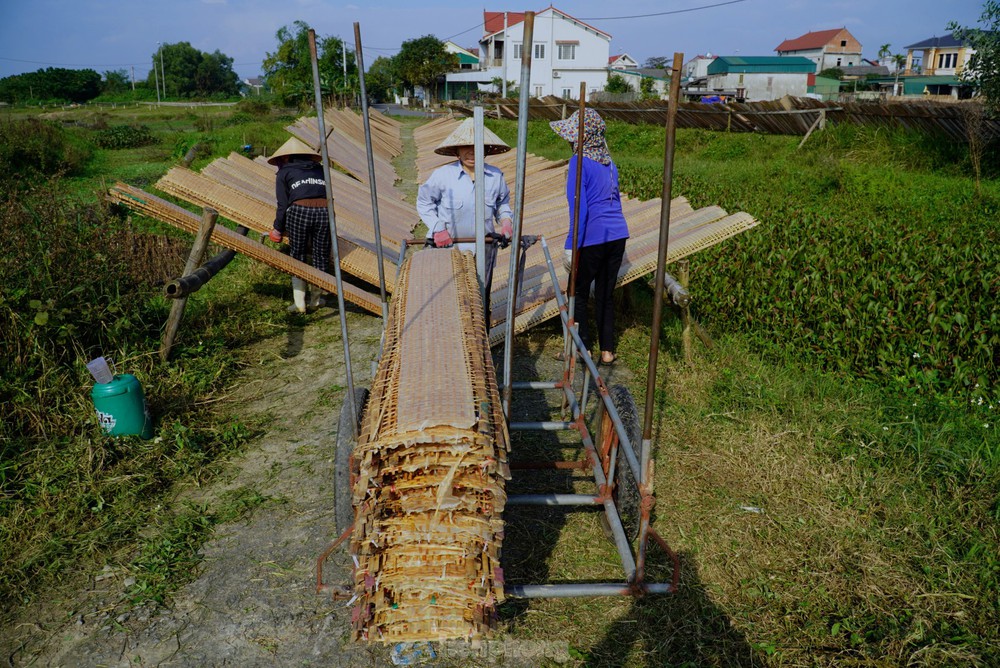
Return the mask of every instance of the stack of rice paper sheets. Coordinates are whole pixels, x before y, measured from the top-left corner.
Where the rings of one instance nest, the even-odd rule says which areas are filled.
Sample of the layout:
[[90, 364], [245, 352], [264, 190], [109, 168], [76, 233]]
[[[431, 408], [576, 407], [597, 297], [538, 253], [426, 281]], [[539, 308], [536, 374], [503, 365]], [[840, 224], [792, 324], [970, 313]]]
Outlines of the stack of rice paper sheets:
[[500, 562], [509, 444], [484, 322], [474, 257], [451, 248], [418, 251], [403, 263], [387, 326], [385, 348], [364, 415], [354, 458], [359, 474], [352, 491], [356, 518], [350, 549], [357, 559], [352, 627], [354, 639], [390, 642], [478, 638], [492, 627], [497, 604], [504, 599]]

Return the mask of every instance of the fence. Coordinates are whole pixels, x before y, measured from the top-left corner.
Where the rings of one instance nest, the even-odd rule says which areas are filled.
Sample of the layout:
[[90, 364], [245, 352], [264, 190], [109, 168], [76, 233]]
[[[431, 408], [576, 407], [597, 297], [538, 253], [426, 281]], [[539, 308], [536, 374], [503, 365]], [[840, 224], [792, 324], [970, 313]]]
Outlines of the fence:
[[[976, 101], [947, 102], [916, 100], [877, 102], [826, 102], [809, 98], [785, 97], [779, 100], [741, 103], [707, 104], [696, 102], [680, 102], [678, 108], [677, 127], [733, 132], [758, 132], [770, 134], [806, 135], [819, 118], [834, 124], [844, 123], [889, 128], [899, 128], [944, 136], [963, 143], [968, 141], [968, 122], [972, 119], [981, 138], [988, 142], [1000, 138], [1000, 120], [985, 117], [980, 103]], [[663, 99], [650, 101], [620, 102], [595, 101], [591, 106], [605, 118], [636, 124], [666, 124], [667, 104]], [[530, 99], [528, 106], [529, 120], [557, 120], [568, 117], [578, 106], [578, 102], [552, 96]], [[498, 99], [483, 105], [485, 114], [496, 118], [517, 119], [519, 106], [517, 99]], [[474, 110], [471, 105], [451, 102], [450, 107], [456, 112], [471, 116]]]

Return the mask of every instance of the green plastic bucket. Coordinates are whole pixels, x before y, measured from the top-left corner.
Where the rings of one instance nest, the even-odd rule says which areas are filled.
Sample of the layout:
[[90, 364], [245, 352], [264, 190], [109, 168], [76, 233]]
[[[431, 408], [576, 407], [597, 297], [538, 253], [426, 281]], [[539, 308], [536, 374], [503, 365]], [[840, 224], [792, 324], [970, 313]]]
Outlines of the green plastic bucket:
[[111, 436], [138, 435], [145, 439], [151, 438], [153, 431], [153, 424], [141, 385], [136, 377], [130, 374], [115, 375], [111, 382], [94, 384], [91, 395], [102, 429]]

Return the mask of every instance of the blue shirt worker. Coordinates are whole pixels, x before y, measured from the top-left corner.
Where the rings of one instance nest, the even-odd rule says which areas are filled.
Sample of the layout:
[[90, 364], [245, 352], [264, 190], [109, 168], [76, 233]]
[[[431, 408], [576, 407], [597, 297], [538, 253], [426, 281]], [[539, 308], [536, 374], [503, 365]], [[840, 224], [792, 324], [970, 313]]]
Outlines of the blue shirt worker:
[[[583, 153], [579, 213], [579, 228], [576, 232], [578, 257], [574, 315], [583, 342], [589, 351], [592, 341], [588, 309], [592, 284], [594, 288], [595, 315], [600, 351], [599, 364], [609, 365], [615, 362], [614, 311], [612, 296], [624, 255], [626, 241], [629, 236], [628, 227], [622, 211], [617, 168], [612, 161], [605, 139], [605, 122], [595, 110], [587, 108], [584, 114]], [[574, 154], [569, 163], [566, 191], [570, 214], [570, 229], [565, 245], [567, 255], [571, 252], [574, 234], [572, 218], [576, 200], [576, 178], [578, 163], [575, 151], [579, 133], [579, 111], [564, 120], [550, 122], [551, 129], [573, 146]]]
[[[331, 238], [326, 193], [326, 184], [320, 154], [299, 139], [292, 137], [281, 146], [266, 162], [278, 167], [276, 175], [276, 217], [268, 237], [276, 243], [280, 243], [284, 234], [288, 237], [291, 257], [304, 262], [310, 259], [315, 268], [327, 273], [331, 247]], [[307, 283], [299, 277], [292, 277], [293, 303], [288, 309], [291, 313], [305, 313], [307, 309], [306, 301]], [[309, 309], [314, 310], [323, 304], [322, 291], [314, 285], [309, 301]]]
[[[471, 118], [463, 121], [434, 151], [439, 154], [458, 158], [436, 169], [418, 190], [416, 208], [427, 229], [427, 241], [436, 248], [452, 247], [455, 239], [473, 239], [476, 233], [474, 122]], [[510, 192], [501, 169], [484, 163], [484, 232], [509, 239], [513, 236], [513, 214], [510, 205]], [[485, 282], [487, 301], [484, 305], [488, 330], [490, 322], [490, 310], [489, 297], [498, 244], [486, 242], [486, 273]], [[495, 155], [509, 151], [510, 147], [486, 127], [484, 129], [484, 156]], [[475, 252], [475, 243], [463, 242], [457, 245], [459, 250]]]

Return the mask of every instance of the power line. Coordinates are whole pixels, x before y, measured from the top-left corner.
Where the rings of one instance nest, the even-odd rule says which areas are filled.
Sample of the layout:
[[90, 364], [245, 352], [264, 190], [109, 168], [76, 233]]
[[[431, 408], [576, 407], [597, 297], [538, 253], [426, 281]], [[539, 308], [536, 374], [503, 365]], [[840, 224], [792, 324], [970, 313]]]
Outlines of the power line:
[[135, 65], [135, 63], [116, 63], [94, 64], [57, 63], [37, 61], [0, 57], [0, 60], [4, 61], [53, 66], [74, 67], [84, 67], [88, 68], [93, 67], [125, 67]]
[[645, 18], [684, 13], [696, 11], [744, 2], [746, 0], [729, 0], [729, 1], [689, 8], [641, 15], [602, 17], [582, 17], [578, 20], [587, 21], [603, 21], [627, 19]]

